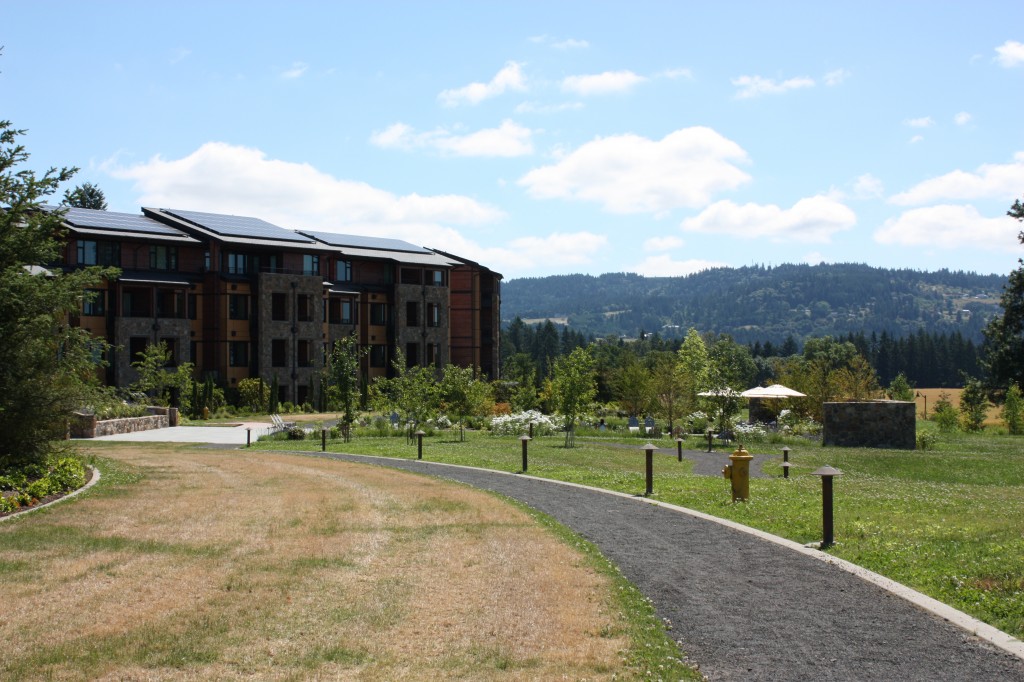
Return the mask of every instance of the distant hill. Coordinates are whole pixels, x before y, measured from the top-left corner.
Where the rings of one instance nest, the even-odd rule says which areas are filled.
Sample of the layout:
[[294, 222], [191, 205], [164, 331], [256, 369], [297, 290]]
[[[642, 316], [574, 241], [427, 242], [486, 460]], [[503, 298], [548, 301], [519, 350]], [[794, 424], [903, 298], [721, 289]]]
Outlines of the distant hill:
[[998, 301], [1008, 277], [943, 270], [931, 272], [877, 268], [861, 264], [784, 265], [713, 269], [682, 277], [644, 277], [630, 272], [599, 275], [563, 275], [508, 280], [502, 284], [502, 316], [506, 324], [517, 316], [529, 322], [551, 319], [587, 336], [603, 337], [609, 335], [630, 337], [656, 332], [667, 338], [683, 336], [691, 326], [702, 332], [727, 333], [740, 343], [772, 341], [781, 344], [790, 334], [799, 341], [812, 336], [883, 332], [899, 337], [923, 330], [930, 333], [960, 331], [964, 338], [979, 342], [987, 321], [1001, 310]]

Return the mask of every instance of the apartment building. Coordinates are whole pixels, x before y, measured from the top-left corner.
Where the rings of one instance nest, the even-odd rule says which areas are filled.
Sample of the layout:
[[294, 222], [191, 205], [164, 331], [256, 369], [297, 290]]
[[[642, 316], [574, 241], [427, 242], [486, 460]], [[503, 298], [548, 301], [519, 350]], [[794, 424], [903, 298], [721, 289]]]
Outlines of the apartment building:
[[63, 218], [67, 233], [63, 264], [68, 268], [99, 264], [121, 267], [122, 275], [96, 291], [94, 300], [84, 303], [76, 323], [115, 346], [108, 359], [106, 383], [125, 387], [137, 378], [131, 364], [146, 345], [163, 341], [171, 349], [174, 363], [194, 362], [199, 376], [212, 375], [222, 386], [233, 387], [246, 377], [277, 378], [282, 400], [300, 403], [314, 400], [327, 353], [334, 341], [352, 334], [367, 352], [362, 369], [364, 380], [391, 374], [396, 349], [401, 349], [409, 365], [441, 367], [448, 363], [477, 367], [490, 379], [499, 376], [500, 275], [473, 261], [398, 240], [287, 229], [256, 218], [173, 209], [145, 208], [137, 215], [70, 207]]

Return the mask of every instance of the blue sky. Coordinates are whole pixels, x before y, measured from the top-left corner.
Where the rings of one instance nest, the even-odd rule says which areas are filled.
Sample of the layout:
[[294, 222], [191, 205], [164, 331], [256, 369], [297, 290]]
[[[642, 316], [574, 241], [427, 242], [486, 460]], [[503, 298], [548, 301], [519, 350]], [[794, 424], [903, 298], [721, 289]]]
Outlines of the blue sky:
[[34, 169], [71, 164], [82, 168], [75, 182], [91, 181], [103, 188], [112, 211], [137, 212], [145, 206], [251, 215], [288, 227], [398, 238], [473, 258], [511, 278], [571, 273], [637, 272], [647, 275], [684, 275], [707, 267], [798, 262], [863, 262], [878, 266], [1007, 273], [1017, 266], [1019, 225], [1004, 213], [1024, 192], [1024, 1], [930, 2], [280, 2], [4, 2], [0, 30], [0, 117], [30, 131], [24, 139]]

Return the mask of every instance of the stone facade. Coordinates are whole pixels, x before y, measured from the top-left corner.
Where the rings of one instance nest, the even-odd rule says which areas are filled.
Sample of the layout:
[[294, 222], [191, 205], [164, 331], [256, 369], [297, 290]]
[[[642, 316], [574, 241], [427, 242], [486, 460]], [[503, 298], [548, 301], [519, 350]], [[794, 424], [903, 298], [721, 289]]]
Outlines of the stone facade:
[[131, 339], [135, 337], [145, 337], [148, 343], [158, 343], [162, 340], [171, 339], [175, 348], [175, 365], [193, 361], [190, 350], [190, 320], [183, 319], [140, 317], [119, 317], [115, 319], [113, 345], [121, 348], [115, 352], [113, 366], [115, 379], [114, 384], [120, 386], [128, 386], [138, 380], [138, 371], [131, 365], [139, 359], [130, 357]]
[[[268, 384], [276, 373], [282, 391], [281, 400], [299, 404], [313, 401], [324, 363], [323, 280], [319, 275], [297, 275], [273, 273], [260, 273], [258, 281], [258, 306], [259, 344], [256, 350], [259, 374]], [[274, 294], [284, 297], [285, 303], [282, 319], [275, 319]], [[274, 349], [275, 342], [284, 348], [284, 354], [275, 358]]]
[[75, 438], [90, 438], [164, 428], [169, 427], [169, 420], [168, 415], [155, 415], [98, 421], [94, 415], [85, 415], [77, 414], [72, 417], [70, 428], [71, 436]]
[[832, 446], [886, 448], [912, 450], [916, 448], [916, 419], [914, 402], [901, 401], [871, 401], [861, 402], [824, 403], [823, 445]]

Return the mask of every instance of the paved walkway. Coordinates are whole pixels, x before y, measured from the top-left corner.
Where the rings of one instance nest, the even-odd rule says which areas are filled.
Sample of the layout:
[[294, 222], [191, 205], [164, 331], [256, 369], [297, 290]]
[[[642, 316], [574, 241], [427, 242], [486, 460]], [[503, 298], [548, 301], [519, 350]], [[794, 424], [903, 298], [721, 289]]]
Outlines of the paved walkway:
[[251, 429], [251, 441], [256, 442], [261, 435], [266, 435], [273, 426], [268, 422], [244, 422], [234, 426], [181, 426], [105, 436], [85, 440], [109, 441], [202, 443], [229, 445], [247, 445], [247, 429]]
[[[705, 516], [632, 497], [519, 475], [412, 460], [309, 452], [303, 454], [405, 469], [457, 481], [506, 495], [549, 515], [597, 545], [603, 554], [654, 603], [658, 616], [671, 622], [682, 651], [712, 680], [973, 680], [1024, 680], [1024, 645], [981, 623], [971, 627], [985, 639], [860, 576], [783, 540], [772, 541]], [[199, 442], [244, 444], [245, 426], [233, 427], [184, 427], [105, 438], [111, 440]], [[934, 604], [949, 620], [967, 622], [971, 619], [949, 608]], [[992, 644], [999, 640], [1017, 656]]]

